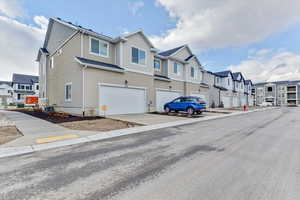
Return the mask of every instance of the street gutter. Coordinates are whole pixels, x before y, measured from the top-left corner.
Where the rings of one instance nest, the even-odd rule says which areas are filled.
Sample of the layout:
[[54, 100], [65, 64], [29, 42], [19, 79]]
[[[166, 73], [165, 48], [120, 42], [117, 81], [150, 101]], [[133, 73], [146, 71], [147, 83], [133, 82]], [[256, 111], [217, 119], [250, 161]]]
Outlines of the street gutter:
[[20, 155], [27, 154], [35, 152], [67, 146], [85, 143], [104, 140], [107, 139], [112, 138], [129, 135], [143, 132], [160, 129], [189, 124], [214, 120], [221, 119], [229, 117], [242, 115], [247, 114], [254, 112], [258, 112], [275, 109], [277, 108], [263, 108], [265, 109], [260, 109], [249, 111], [234, 113], [224, 115], [220, 116], [210, 116], [205, 118], [201, 118], [182, 120], [178, 121], [146, 126], [138, 127], [134, 127], [130, 128], [104, 132], [90, 136], [88, 136], [72, 139], [60, 141], [49, 143], [39, 144], [27, 146], [15, 147], [0, 148], [0, 158]]

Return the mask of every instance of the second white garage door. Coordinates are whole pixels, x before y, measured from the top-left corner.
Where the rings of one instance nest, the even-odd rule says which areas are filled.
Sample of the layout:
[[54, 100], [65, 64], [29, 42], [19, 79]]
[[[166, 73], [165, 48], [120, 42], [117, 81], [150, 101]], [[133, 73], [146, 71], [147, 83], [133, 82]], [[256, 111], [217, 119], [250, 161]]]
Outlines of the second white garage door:
[[233, 97], [233, 107], [237, 107], [241, 106], [239, 105], [240, 103], [239, 102], [239, 98], [237, 97]]
[[226, 96], [222, 96], [221, 101], [223, 102], [224, 108], [230, 108], [231, 106], [231, 98]]
[[181, 92], [177, 91], [172, 91], [162, 90], [158, 89], [157, 91], [156, 89], [156, 111], [159, 112], [163, 112], [164, 110], [164, 105], [169, 102], [181, 96]]
[[[100, 85], [99, 88], [99, 95], [100, 115], [108, 115], [123, 114], [127, 114], [144, 113], [147, 111], [146, 106], [146, 89], [122, 87], [105, 85]], [[104, 112], [104, 108], [108, 109]]]
[[209, 104], [209, 100], [208, 96], [203, 94], [197, 93], [192, 93], [191, 96], [199, 97], [203, 100], [205, 101], [207, 109], [210, 105]]

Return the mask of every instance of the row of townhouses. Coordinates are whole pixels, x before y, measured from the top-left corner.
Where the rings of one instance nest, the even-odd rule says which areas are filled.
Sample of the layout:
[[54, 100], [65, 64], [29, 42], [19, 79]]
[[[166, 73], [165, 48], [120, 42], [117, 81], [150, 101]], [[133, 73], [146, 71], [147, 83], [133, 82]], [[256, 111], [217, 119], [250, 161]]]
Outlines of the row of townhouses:
[[37, 76], [28, 75], [20, 74], [13, 74], [11, 82], [5, 81], [0, 81], [0, 107], [6, 106], [10, 104], [22, 104], [26, 103], [24, 101], [26, 96], [39, 96], [39, 77]]
[[284, 81], [270, 82], [258, 83], [254, 85], [253, 94], [255, 98], [254, 101], [256, 105], [260, 105], [266, 102], [270, 103], [275, 106], [293, 106], [300, 105], [300, 80], [296, 81]]
[[245, 79], [241, 73], [233, 73], [229, 71], [216, 73], [207, 72], [187, 44], [173, 49], [161, 52], [156, 48], [142, 31], [136, 32], [113, 38], [97, 33], [92, 30], [65, 21], [59, 18], [50, 18], [48, 28], [43, 46], [38, 53], [40, 88], [40, 104], [47, 106], [53, 106], [56, 110], [79, 115], [98, 115], [140, 113], [158, 111], [163, 111], [164, 104], [180, 96], [198, 96], [206, 100], [208, 106], [222, 106], [229, 107], [247, 105], [252, 105], [253, 100], [251, 94], [252, 82]]

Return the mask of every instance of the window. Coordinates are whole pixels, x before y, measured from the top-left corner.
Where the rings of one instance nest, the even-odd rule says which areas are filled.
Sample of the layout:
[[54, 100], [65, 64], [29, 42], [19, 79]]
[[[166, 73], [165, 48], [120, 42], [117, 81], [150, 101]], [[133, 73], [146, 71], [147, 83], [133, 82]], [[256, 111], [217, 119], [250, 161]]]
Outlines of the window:
[[193, 67], [191, 67], [191, 74], [190, 74], [193, 79], [195, 76], [195, 68]]
[[161, 69], [161, 61], [157, 59], [154, 59], [154, 67], [155, 71], [160, 71]]
[[268, 92], [272, 92], [272, 87], [268, 87], [267, 90]]
[[51, 57], [50, 60], [50, 68], [53, 69], [54, 67], [54, 57]]
[[176, 62], [174, 62], [173, 68], [173, 72], [178, 75], [180, 75], [181, 68], [181, 64], [180, 64]]
[[17, 100], [21, 100], [21, 94], [17, 94]]
[[90, 38], [90, 52], [93, 54], [99, 55], [100, 56], [107, 57], [110, 55], [108, 54], [109, 48], [109, 44], [107, 42], [94, 38]]
[[39, 85], [36, 85], [36, 90], [39, 90]]
[[228, 78], [228, 86], [230, 86], [230, 80]]
[[72, 83], [67, 83], [65, 86], [65, 101], [70, 102], [72, 99]]
[[175, 103], [177, 103], [182, 102], [182, 98], [178, 98], [173, 101]]
[[146, 65], [146, 52], [137, 48], [133, 47], [132, 48], [132, 63], [136, 64], [145, 65]]
[[217, 83], [219, 83], [220, 79], [219, 81], [219, 77], [216, 78]]
[[30, 90], [30, 86], [26, 86], [26, 90]]
[[21, 90], [24, 90], [26, 88], [24, 87], [26, 86], [22, 85], [20, 86]]

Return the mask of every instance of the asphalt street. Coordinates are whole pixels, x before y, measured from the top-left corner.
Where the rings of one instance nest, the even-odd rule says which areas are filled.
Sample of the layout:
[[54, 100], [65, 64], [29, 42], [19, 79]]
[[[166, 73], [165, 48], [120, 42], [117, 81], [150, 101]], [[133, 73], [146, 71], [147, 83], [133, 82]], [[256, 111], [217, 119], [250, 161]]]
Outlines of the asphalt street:
[[300, 108], [282, 108], [221, 119], [181, 126], [152, 131], [96, 142], [67, 147], [20, 156], [0, 159], [0, 200], [34, 199], [43, 200], [47, 199], [70, 200], [118, 199], [123, 200], [257, 200], [293, 200], [300, 199]]

